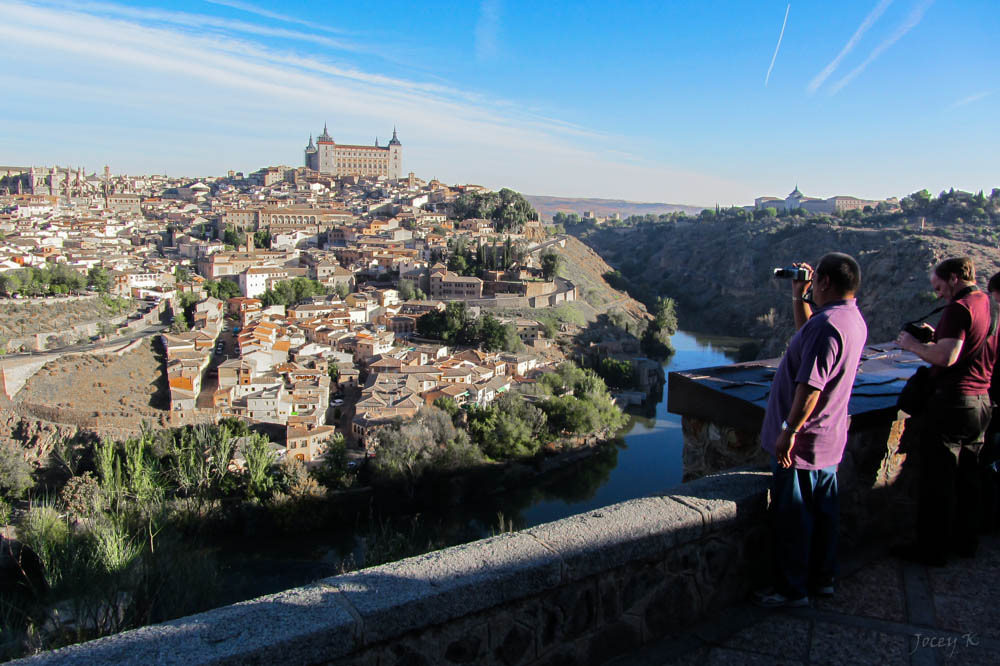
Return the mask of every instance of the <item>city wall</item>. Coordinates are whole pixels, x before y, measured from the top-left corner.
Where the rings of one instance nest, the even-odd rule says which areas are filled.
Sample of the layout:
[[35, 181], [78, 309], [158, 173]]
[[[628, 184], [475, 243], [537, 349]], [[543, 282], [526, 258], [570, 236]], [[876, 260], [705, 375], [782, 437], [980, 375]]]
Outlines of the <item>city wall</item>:
[[[315, 582], [311, 585], [26, 659], [35, 664], [132, 662], [205, 664], [271, 663], [367, 665], [438, 664], [556, 664], [599, 663], [688, 626], [745, 597], [752, 588], [764, 582], [770, 563], [770, 540], [766, 516], [768, 471], [749, 467], [707, 476], [681, 485], [660, 496], [632, 500], [529, 529]], [[904, 421], [894, 419], [853, 434], [842, 470], [842, 493], [848, 544], [887, 544], [907, 521], [900, 521], [901, 508], [910, 506], [914, 460], [901, 452]]]

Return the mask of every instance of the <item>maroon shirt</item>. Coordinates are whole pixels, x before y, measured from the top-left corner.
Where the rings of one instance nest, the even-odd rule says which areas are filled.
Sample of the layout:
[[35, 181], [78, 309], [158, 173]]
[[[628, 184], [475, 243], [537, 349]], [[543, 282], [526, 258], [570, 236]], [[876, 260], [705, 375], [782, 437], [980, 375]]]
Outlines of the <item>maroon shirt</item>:
[[934, 342], [944, 339], [959, 339], [964, 341], [958, 361], [950, 367], [932, 366], [932, 375], [939, 391], [953, 395], [980, 395], [989, 391], [997, 349], [997, 339], [996, 334], [986, 341], [990, 326], [990, 297], [981, 291], [974, 289], [964, 293], [945, 308], [935, 332]]

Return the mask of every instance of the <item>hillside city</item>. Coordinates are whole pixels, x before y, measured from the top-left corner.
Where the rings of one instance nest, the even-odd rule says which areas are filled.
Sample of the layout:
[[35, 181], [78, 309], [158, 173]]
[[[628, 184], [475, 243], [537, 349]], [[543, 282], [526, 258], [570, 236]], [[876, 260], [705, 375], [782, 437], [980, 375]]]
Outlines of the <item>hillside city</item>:
[[[341, 433], [354, 451], [375, 455], [378, 428], [413, 417], [423, 407], [443, 398], [460, 407], [485, 407], [504, 393], [535, 382], [541, 373], [553, 370], [566, 356], [554, 342], [560, 329], [529, 315], [577, 300], [576, 284], [559, 275], [551, 248], [565, 244], [565, 237], [550, 237], [518, 194], [501, 191], [528, 212], [506, 221], [453, 215], [457, 202], [489, 197], [485, 187], [422, 181], [412, 173], [401, 180], [350, 166], [347, 173], [326, 173], [309, 168], [267, 167], [253, 173], [203, 179], [98, 175], [69, 170], [6, 167], [0, 185], [0, 293], [11, 299], [97, 297], [122, 308], [117, 324], [101, 323], [91, 337], [86, 327], [28, 335], [11, 328], [1, 342], [8, 357], [37, 352], [100, 347], [104, 339], [126, 334], [155, 337], [162, 343], [172, 425], [237, 418], [282, 429], [271, 444], [275, 455], [313, 464], [322, 457], [332, 436]], [[457, 343], [433, 323], [454, 312], [479, 333]], [[646, 390], [655, 380], [657, 365], [652, 364]], [[6, 386], [7, 397], [12, 399], [18, 387]]]

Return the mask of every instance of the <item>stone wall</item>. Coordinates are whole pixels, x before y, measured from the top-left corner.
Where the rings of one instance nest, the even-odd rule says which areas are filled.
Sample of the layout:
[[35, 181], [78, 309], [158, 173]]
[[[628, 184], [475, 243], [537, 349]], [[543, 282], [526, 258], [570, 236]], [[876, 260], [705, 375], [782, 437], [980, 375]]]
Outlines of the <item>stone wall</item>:
[[[35, 351], [43, 351], [61, 339], [69, 344], [74, 344], [82, 338], [88, 338], [98, 334], [100, 324], [105, 323], [105, 320], [76, 325], [59, 331], [51, 331], [10, 339], [8, 343], [8, 349], [29, 349]], [[122, 328], [119, 334], [124, 335], [158, 324], [165, 304], [161, 302], [148, 313], [137, 319], [130, 320], [128, 314], [109, 318], [106, 322]], [[82, 299], [91, 297], [78, 297]]]

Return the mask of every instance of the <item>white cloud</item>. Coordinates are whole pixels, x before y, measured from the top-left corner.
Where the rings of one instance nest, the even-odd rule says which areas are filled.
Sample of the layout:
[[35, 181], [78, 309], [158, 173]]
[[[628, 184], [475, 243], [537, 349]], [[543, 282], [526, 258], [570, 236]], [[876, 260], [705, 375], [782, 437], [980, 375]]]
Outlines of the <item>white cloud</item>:
[[819, 73], [811, 80], [807, 87], [809, 93], [815, 92], [822, 84], [836, 69], [845, 56], [849, 54], [868, 30], [886, 10], [893, 0], [881, 0], [865, 18], [848, 41], [834, 59]]
[[345, 31], [334, 29], [324, 25], [317, 20], [306, 20], [284, 14], [263, 9], [253, 5], [235, 0], [204, 0], [208, 3], [232, 8], [263, 17], [288, 23], [306, 26], [313, 30], [317, 30], [334, 34], [341, 34]]
[[482, 61], [491, 60], [497, 56], [500, 26], [500, 0], [481, 0], [480, 11], [474, 33], [475, 41], [475, 52], [477, 60]]
[[[114, 17], [8, 2], [0, 29], [0, 55], [9, 65], [3, 76], [4, 83], [23, 94], [17, 100], [27, 108], [58, 109], [72, 99], [73, 111], [64, 115], [76, 131], [71, 140], [54, 145], [39, 124], [24, 120], [10, 132], [25, 134], [7, 159], [31, 163], [38, 151], [47, 151], [51, 161], [146, 164], [148, 170], [206, 174], [279, 163], [300, 164], [306, 137], [329, 119], [335, 136], [349, 142], [385, 134], [396, 124], [406, 149], [407, 167], [426, 177], [438, 176], [452, 182], [478, 182], [491, 186], [509, 185], [527, 192], [619, 197], [687, 203], [713, 202], [724, 189], [728, 196], [753, 196], [742, 184], [609, 153], [632, 147], [615, 137], [528, 110], [511, 100], [496, 100], [451, 86], [389, 77], [262, 45], [254, 41], [223, 33], [198, 33], [177, 28], [189, 19], [173, 15], [165, 24], [145, 25], [119, 11]], [[135, 146], [131, 155], [109, 154], [130, 144]], [[58, 152], [70, 144], [76, 152], [63, 158]]]
[[110, 3], [85, 1], [66, 3], [55, 0], [50, 0], [43, 4], [105, 18], [109, 16], [146, 22], [166, 23], [193, 29], [197, 34], [213, 29], [243, 34], [313, 43], [320, 46], [341, 51], [354, 52], [367, 52], [371, 50], [361, 45], [308, 32], [271, 27], [253, 23], [207, 15], [147, 8], [137, 8]]
[[852, 81], [860, 74], [886, 50], [919, 24], [927, 10], [934, 0], [922, 0], [910, 13], [903, 22], [891, 35], [878, 45], [864, 61], [831, 87], [830, 94], [832, 95], [837, 93]]

